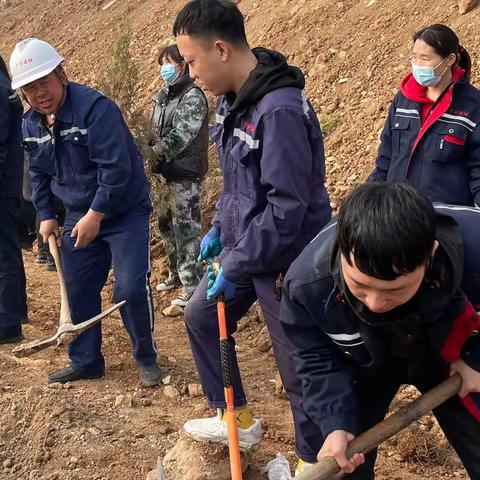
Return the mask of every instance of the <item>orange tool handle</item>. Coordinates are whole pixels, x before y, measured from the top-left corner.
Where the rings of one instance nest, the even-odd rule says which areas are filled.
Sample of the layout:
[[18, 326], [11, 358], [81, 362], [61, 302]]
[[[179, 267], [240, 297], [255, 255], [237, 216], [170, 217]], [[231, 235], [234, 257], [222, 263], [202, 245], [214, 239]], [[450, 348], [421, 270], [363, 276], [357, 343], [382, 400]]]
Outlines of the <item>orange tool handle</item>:
[[225, 303], [220, 300], [217, 303], [218, 320], [220, 344], [221, 359], [226, 407], [226, 417], [231, 476], [232, 480], [242, 480], [242, 470], [239, 444], [237, 423], [234, 406], [234, 392], [231, 379], [231, 365], [226, 322], [225, 309]]

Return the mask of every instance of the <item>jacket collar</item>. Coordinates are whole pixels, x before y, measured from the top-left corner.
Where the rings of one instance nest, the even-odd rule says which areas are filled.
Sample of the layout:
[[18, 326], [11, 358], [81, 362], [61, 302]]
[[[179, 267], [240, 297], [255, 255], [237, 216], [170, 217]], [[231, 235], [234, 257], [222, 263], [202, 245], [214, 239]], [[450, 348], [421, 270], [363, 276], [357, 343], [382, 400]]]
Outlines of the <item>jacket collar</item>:
[[[435, 103], [426, 96], [427, 87], [421, 85], [416, 81], [411, 72], [410, 72], [401, 80], [400, 89], [404, 96], [408, 99], [415, 102], [425, 104]], [[452, 67], [452, 82], [455, 84], [459, 83], [463, 84], [469, 82], [464, 70], [457, 66]]]

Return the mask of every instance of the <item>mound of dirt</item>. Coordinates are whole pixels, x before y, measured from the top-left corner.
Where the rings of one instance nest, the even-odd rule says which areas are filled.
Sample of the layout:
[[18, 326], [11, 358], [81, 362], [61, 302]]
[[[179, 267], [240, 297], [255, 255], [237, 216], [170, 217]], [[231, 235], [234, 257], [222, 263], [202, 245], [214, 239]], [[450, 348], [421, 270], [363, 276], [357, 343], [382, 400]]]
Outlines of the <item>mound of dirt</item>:
[[[196, 442], [192, 440], [183, 433], [177, 442], [174, 446], [166, 455], [163, 462], [167, 476], [167, 478], [174, 478], [178, 480], [227, 480], [231, 479], [228, 447], [218, 444], [212, 444]], [[243, 473], [247, 470], [249, 461], [249, 455], [242, 454]]]

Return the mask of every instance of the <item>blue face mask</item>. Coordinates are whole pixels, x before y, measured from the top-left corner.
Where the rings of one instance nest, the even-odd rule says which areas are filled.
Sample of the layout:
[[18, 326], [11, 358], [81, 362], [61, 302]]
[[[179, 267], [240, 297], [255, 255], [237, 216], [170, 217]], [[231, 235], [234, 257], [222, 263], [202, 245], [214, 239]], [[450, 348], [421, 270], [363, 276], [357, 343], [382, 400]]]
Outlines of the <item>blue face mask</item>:
[[435, 67], [425, 67], [416, 65], [412, 63], [412, 72], [415, 79], [420, 85], [428, 87], [435, 86], [440, 82], [445, 72], [448, 70], [448, 65], [441, 75], [435, 75], [434, 70], [440, 66], [448, 57], [447, 57]]
[[161, 70], [160, 72], [163, 79], [167, 84], [173, 83], [178, 78], [179, 74], [176, 70], [176, 65], [172, 64], [165, 64], [161, 66]]

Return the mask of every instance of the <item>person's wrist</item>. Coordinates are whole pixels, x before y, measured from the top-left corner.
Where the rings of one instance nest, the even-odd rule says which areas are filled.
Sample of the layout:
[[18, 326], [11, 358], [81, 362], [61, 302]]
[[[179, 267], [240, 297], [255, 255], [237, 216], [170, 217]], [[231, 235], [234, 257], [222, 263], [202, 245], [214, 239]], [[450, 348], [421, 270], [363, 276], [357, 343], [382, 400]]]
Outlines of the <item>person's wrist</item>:
[[91, 209], [87, 212], [87, 215], [88, 217], [97, 221], [100, 223], [102, 220], [105, 214], [98, 212], [95, 211]]

